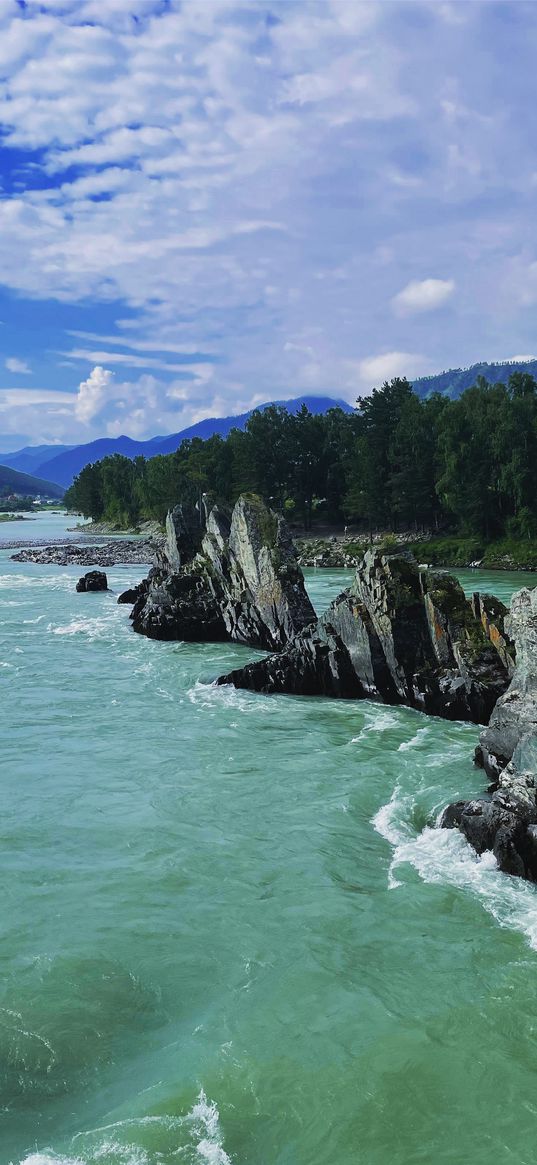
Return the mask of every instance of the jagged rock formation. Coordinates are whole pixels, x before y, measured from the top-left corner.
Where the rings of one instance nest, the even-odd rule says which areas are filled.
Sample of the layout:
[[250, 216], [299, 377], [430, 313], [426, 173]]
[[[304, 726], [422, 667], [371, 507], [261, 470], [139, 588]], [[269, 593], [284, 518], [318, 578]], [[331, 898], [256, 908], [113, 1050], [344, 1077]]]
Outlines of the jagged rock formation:
[[108, 582], [106, 573], [99, 571], [90, 571], [80, 578], [76, 585], [76, 591], [80, 593], [87, 592], [105, 591], [108, 590]]
[[537, 588], [531, 591], [524, 589], [513, 596], [509, 615], [505, 619], [505, 632], [515, 643], [516, 663], [509, 688], [496, 702], [488, 725], [482, 732], [476, 758], [492, 780], [490, 797], [458, 802], [447, 807], [441, 819], [442, 827], [459, 827], [478, 854], [492, 849], [501, 870], [537, 881]]
[[230, 519], [215, 506], [206, 514], [191, 507], [178, 506], [168, 515], [166, 540], [135, 604], [132, 614], [134, 630], [153, 638], [195, 641], [236, 641], [271, 650], [280, 650], [316, 616], [306, 592], [287, 524], [254, 495], [243, 495], [237, 501]]
[[476, 618], [458, 582], [449, 575], [420, 569], [409, 553], [387, 554], [374, 550], [368, 551], [357, 569], [355, 581], [314, 625], [305, 629], [280, 654], [252, 663], [223, 677], [217, 682], [258, 691], [375, 699], [392, 704], [403, 704], [451, 719], [468, 719], [485, 724], [495, 703], [508, 685], [508, 670], [481, 620]]

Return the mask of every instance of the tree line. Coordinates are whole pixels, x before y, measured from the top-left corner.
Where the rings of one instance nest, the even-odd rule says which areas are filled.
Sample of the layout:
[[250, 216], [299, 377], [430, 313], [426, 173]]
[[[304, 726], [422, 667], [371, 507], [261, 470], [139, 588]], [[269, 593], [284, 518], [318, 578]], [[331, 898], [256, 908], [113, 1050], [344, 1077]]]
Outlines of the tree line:
[[489, 384], [482, 376], [455, 401], [438, 394], [420, 401], [405, 378], [394, 378], [358, 401], [352, 414], [335, 407], [322, 415], [312, 415], [305, 406], [295, 416], [276, 404], [251, 415], [244, 430], [233, 429], [227, 437], [185, 440], [175, 453], [132, 460], [117, 454], [85, 467], [65, 495], [65, 504], [89, 517], [125, 526], [147, 519], [163, 520], [168, 509], [181, 500], [199, 501], [204, 493], [224, 505], [231, 505], [242, 492], [254, 492], [309, 531], [315, 521], [356, 524], [362, 530], [449, 530], [490, 539], [507, 535], [526, 539], [537, 535], [537, 381], [528, 373], [514, 372], [506, 383]]

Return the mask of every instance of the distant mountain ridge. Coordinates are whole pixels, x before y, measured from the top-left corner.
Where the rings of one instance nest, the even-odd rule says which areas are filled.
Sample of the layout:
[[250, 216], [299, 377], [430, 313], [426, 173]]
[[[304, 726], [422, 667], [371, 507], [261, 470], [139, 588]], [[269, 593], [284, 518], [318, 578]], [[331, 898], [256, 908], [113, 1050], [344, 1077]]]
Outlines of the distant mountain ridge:
[[42, 494], [48, 497], [59, 498], [63, 497], [64, 489], [57, 484], [16, 470], [0, 463], [0, 490], [4, 493], [5, 487], [11, 493], [35, 497]]
[[422, 400], [437, 392], [452, 399], [456, 399], [468, 388], [475, 384], [478, 377], [482, 376], [491, 383], [506, 382], [511, 374], [518, 371], [526, 372], [534, 376], [537, 380], [537, 358], [529, 360], [518, 360], [499, 362], [484, 362], [475, 364], [466, 368], [451, 369], [438, 374], [419, 378], [413, 382], [413, 389]]
[[177, 433], [138, 442], [126, 436], [115, 438], [102, 438], [86, 444], [75, 446], [49, 446], [27, 447], [13, 453], [0, 456], [0, 461], [4, 464], [19, 469], [32, 463], [32, 469], [38, 474], [46, 469], [47, 477], [65, 488], [69, 487], [77, 474], [87, 465], [117, 452], [132, 459], [138, 456], [152, 457], [176, 451], [183, 440], [197, 437], [206, 439], [215, 434], [226, 437], [233, 428], [243, 429], [253, 412], [262, 410], [273, 404], [285, 406], [290, 412], [297, 413], [304, 404], [312, 414], [320, 414], [337, 407], [352, 413], [352, 407], [345, 401], [325, 396], [302, 396], [291, 400], [270, 402], [239, 415], [233, 415], [222, 418], [207, 418]]
[[[347, 412], [354, 411], [348, 402], [328, 396], [305, 395], [294, 399], [268, 402], [244, 413], [220, 418], [208, 418], [174, 434], [154, 437], [147, 440], [137, 441], [126, 436], [103, 438], [81, 445], [52, 445], [28, 446], [8, 454], [0, 454], [0, 463], [19, 471], [47, 479], [67, 488], [86, 464], [97, 461], [116, 452], [131, 458], [141, 455], [147, 458], [175, 451], [183, 440], [198, 437], [204, 440], [217, 433], [225, 438], [233, 428], [243, 429], [253, 412], [265, 409], [271, 404], [282, 405], [295, 414], [304, 404], [313, 414], [321, 414], [336, 406]], [[537, 379], [537, 358], [528, 360], [517, 360], [498, 362], [481, 362], [465, 368], [450, 369], [437, 374], [421, 377], [412, 382], [413, 390], [423, 400], [436, 392], [455, 400], [481, 376], [493, 383], [506, 382], [513, 371], [528, 372]]]

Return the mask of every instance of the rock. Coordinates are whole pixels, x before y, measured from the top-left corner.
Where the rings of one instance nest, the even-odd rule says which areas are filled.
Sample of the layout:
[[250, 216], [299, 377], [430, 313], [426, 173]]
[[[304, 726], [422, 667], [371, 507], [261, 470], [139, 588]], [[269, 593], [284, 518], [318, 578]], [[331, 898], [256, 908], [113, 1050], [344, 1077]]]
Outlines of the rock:
[[[515, 664], [509, 688], [498, 700], [491, 714], [489, 725], [481, 733], [476, 759], [492, 780], [491, 797], [448, 806], [439, 823], [444, 827], [458, 827], [478, 854], [492, 850], [502, 871], [537, 881], [537, 590], [533, 591], [523, 590], [513, 596], [509, 613], [504, 615], [498, 648], [502, 656], [515, 645]], [[483, 610], [490, 628], [492, 615], [499, 626], [498, 612], [486, 608], [486, 597], [480, 597], [479, 608], [484, 626]], [[476, 610], [475, 596], [472, 604]]]
[[142, 580], [139, 584], [122, 592], [117, 599], [118, 604], [128, 604], [132, 606], [134, 604], [147, 592], [147, 580]]
[[153, 638], [204, 641], [232, 640], [271, 650], [280, 650], [316, 616], [307, 593], [286, 522], [254, 495], [243, 495], [238, 499], [230, 518], [216, 506], [202, 515], [203, 525], [199, 530], [199, 511], [178, 506], [168, 517], [166, 543], [146, 581], [146, 589], [137, 600], [132, 614], [134, 630]]
[[521, 738], [537, 733], [537, 587], [531, 591], [525, 588], [512, 596], [510, 611], [505, 620], [505, 630], [516, 645], [516, 666], [508, 689], [496, 705], [487, 728], [481, 733], [480, 744], [485, 770], [491, 778], [496, 779], [512, 756]]
[[505, 626], [505, 620], [509, 613], [508, 608], [494, 596], [486, 594], [482, 594], [475, 592], [472, 597], [471, 604], [475, 618], [480, 620], [485, 633], [500, 655], [509, 675], [513, 675], [515, 664], [515, 654], [514, 643]]
[[89, 571], [77, 581], [76, 588], [76, 592], [85, 592], [104, 591], [108, 590], [108, 583], [106, 573], [99, 571]]
[[372, 549], [361, 560], [352, 586], [337, 598], [325, 614], [313, 625], [305, 629], [281, 653], [253, 663], [220, 678], [218, 682], [259, 691], [374, 699], [393, 704], [403, 704], [447, 718], [486, 722], [498, 696], [504, 692], [509, 680], [505, 666], [471, 609], [458, 582], [445, 573], [421, 572], [409, 552], [388, 554]]

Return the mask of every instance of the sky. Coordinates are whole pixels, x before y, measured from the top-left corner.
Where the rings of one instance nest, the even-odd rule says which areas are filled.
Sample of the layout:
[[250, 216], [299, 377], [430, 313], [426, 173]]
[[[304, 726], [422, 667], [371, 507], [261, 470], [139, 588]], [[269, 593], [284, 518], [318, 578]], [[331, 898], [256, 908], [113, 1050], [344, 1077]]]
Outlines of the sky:
[[537, 73], [537, 4], [531, 1], [275, 0], [0, 0], [0, 449], [5, 453], [26, 444], [75, 443], [125, 433], [137, 439], [177, 431], [204, 417], [236, 413], [267, 400], [317, 393], [353, 400], [394, 375], [418, 376], [476, 362], [534, 355], [537, 296]]

